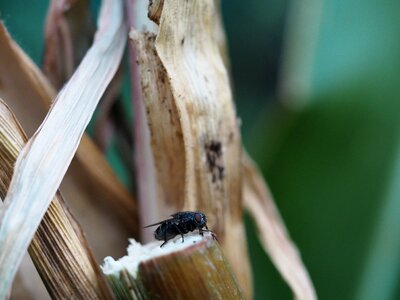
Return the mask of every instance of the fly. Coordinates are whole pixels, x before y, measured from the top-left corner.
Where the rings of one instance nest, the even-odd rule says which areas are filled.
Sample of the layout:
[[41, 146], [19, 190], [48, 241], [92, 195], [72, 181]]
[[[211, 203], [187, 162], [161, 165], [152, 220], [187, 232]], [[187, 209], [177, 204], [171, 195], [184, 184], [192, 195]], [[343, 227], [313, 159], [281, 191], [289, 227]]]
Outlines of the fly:
[[207, 218], [203, 212], [199, 211], [194, 212], [188, 211], [183, 212], [178, 212], [170, 216], [173, 217], [172, 218], [161, 221], [157, 223], [146, 226], [143, 228], [159, 225], [155, 231], [154, 234], [155, 239], [162, 241], [164, 241], [160, 247], [164, 246], [168, 241], [178, 235], [181, 235], [182, 239], [182, 242], [184, 242], [184, 235], [195, 230], [199, 230], [199, 234], [203, 236], [203, 232], [210, 232], [215, 240], [216, 238], [215, 234], [209, 230], [206, 224], [207, 222]]

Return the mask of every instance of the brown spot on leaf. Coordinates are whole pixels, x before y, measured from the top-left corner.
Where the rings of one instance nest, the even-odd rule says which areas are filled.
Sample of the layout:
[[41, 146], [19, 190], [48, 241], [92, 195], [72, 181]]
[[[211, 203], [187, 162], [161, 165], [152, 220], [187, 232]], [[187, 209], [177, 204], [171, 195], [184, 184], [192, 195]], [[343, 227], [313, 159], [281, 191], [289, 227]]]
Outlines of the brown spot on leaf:
[[221, 142], [213, 140], [211, 141], [206, 143], [205, 145], [206, 157], [209, 170], [212, 176], [212, 182], [214, 183], [218, 180], [222, 181], [224, 177], [224, 169], [222, 157], [223, 152], [222, 151], [222, 146]]

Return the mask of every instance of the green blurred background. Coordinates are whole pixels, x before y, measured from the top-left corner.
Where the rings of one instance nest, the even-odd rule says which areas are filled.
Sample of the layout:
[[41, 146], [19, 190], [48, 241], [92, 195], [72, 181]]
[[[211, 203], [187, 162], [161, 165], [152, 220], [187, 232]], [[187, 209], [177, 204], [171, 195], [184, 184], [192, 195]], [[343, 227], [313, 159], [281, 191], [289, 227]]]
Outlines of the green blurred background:
[[[243, 140], [248, 151], [259, 164], [267, 180], [292, 237], [297, 244], [314, 283], [320, 299], [400, 299], [400, 112], [400, 1], [345, 0], [261, 1], [232, 1], [222, 1], [225, 25], [228, 38], [235, 98], [242, 123]], [[33, 2], [0, 0], [0, 15], [14, 38], [39, 65], [43, 49], [43, 27], [48, 1], [38, 0]], [[292, 299], [292, 294], [258, 244], [251, 219], [246, 215], [255, 282], [255, 299]], [[118, 168], [115, 153], [109, 156]]]

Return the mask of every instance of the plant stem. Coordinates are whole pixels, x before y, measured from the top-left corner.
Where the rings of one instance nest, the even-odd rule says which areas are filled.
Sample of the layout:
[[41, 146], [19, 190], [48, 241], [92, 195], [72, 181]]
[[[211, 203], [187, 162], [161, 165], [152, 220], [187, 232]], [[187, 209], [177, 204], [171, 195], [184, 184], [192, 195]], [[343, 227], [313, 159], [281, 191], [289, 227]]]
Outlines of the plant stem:
[[[137, 249], [130, 249], [132, 260], [126, 257], [117, 262], [106, 262], [103, 272], [105, 272], [117, 299], [138, 299], [142, 300], [153, 299], [173, 300], [178, 299], [244, 299], [230, 266], [219, 245], [211, 236], [204, 238], [194, 236], [185, 238], [185, 242], [181, 244], [180, 239], [168, 248], [174, 251], [160, 249], [158, 242], [143, 246], [137, 244], [130, 247], [142, 247], [142, 251], [146, 253], [147, 257], [140, 261], [140, 255], [137, 255]], [[114, 263], [120, 266], [119, 270], [115, 272], [105, 271]], [[137, 271], [131, 266], [138, 263]]]

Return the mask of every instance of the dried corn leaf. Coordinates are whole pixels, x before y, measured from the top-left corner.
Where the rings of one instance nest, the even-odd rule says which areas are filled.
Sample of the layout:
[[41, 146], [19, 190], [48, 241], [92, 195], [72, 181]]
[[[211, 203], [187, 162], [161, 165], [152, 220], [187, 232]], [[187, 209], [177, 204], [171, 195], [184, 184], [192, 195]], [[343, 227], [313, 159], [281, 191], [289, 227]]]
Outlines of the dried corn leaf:
[[[108, 292], [99, 271], [98, 267], [95, 263], [91, 251], [87, 248], [87, 243], [79, 226], [67, 210], [60, 193], [57, 193], [50, 205], [34, 237], [28, 250], [37, 269], [53, 299], [67, 298], [72, 295], [82, 299], [100, 299], [108, 297]], [[0, 197], [5, 198], [11, 179], [16, 159], [27, 139], [15, 117], [0, 98]]]
[[[145, 37], [135, 34], [131, 36], [138, 46], [138, 59], [142, 78], [143, 100], [146, 107], [143, 111], [147, 119], [148, 129], [141, 123], [143, 133], [149, 129], [152, 157], [139, 157], [146, 179], [141, 178], [150, 186], [157, 187], [156, 191], [146, 188], [140, 196], [141, 205], [147, 208], [158, 208], [152, 221], [165, 217], [168, 213], [180, 210], [204, 210], [209, 217], [210, 227], [216, 231], [222, 243], [226, 254], [247, 296], [251, 297], [251, 278], [242, 219], [241, 164], [239, 158], [241, 154], [241, 141], [226, 68], [221, 56], [220, 41], [215, 29], [220, 28], [216, 15], [219, 11], [214, 1], [168, 1], [163, 3], [159, 31], [155, 43], [155, 53], [151, 36]], [[146, 147], [145, 140], [141, 140], [142, 147]], [[142, 150], [142, 154], [149, 155]]]
[[185, 208], [208, 207], [213, 213], [216, 232], [222, 233], [228, 229], [225, 218], [229, 216], [235, 221], [241, 222], [241, 176], [240, 163], [237, 158], [241, 155], [241, 144], [239, 131], [229, 83], [228, 75], [219, 51], [218, 45], [214, 37], [214, 15], [217, 10], [213, 1], [194, 1], [189, 3], [178, 1], [169, 1], [164, 2], [159, 31], [156, 41], [156, 50], [168, 74], [177, 109], [185, 143], [186, 176], [185, 195]]
[[222, 58], [215, 32], [219, 18], [214, 15], [219, 11], [214, 0], [189, 2], [181, 1], [164, 1], [159, 30], [156, 41], [156, 50], [168, 74], [181, 124], [185, 147], [186, 170], [185, 183], [185, 204], [183, 208], [190, 209], [203, 208], [210, 214], [211, 226], [221, 237], [225, 252], [247, 296], [251, 297], [250, 271], [245, 240], [244, 226], [242, 220], [241, 185], [241, 165], [238, 159], [241, 155], [241, 139], [231, 93], [227, 71]]
[[270, 193], [263, 179], [256, 166], [245, 153], [243, 159], [244, 181], [243, 196], [245, 208], [249, 211], [256, 223], [258, 230], [259, 238], [264, 248], [277, 268], [292, 290], [296, 299], [301, 300], [308, 300], [317, 299], [313, 285], [296, 247], [291, 240]]
[[[70, 77], [80, 62], [90, 45], [94, 34], [89, 4], [89, 0], [52, 0], [50, 2], [45, 27], [45, 45], [43, 70], [47, 77], [58, 90]], [[115, 132], [125, 132], [128, 130], [119, 130], [127, 127], [119, 116], [112, 116], [116, 114], [115, 104], [120, 94], [122, 79], [122, 71], [120, 67], [116, 75], [110, 83], [99, 104], [97, 110], [97, 116], [94, 131], [94, 139], [101, 150], [105, 151], [108, 147]], [[129, 141], [131, 137], [129, 130], [125, 136], [120, 134], [119, 137]], [[133, 150], [128, 149], [129, 159]]]
[[1, 166], [0, 171], [0, 198], [3, 199], [5, 198], [11, 179], [12, 174], [14, 167], [15, 161], [18, 155], [22, 148], [25, 144], [27, 139], [25, 134], [22, 128], [13, 113], [9, 109], [0, 97], [0, 162]]
[[56, 88], [61, 88], [64, 83], [68, 80], [83, 57], [90, 45], [93, 35], [93, 26], [91, 23], [90, 9], [88, 0], [51, 0], [46, 20], [45, 29], [45, 50], [43, 62], [43, 70], [47, 77]]
[[[82, 139], [72, 166], [67, 173], [66, 179], [68, 187], [63, 188], [63, 192], [70, 194], [69, 202], [76, 200], [71, 206], [77, 211], [89, 209], [98, 211], [99, 203], [106, 208], [110, 219], [111, 213], [115, 215], [117, 220], [123, 223], [128, 230], [136, 236], [137, 224], [136, 210], [134, 200], [128, 191], [118, 180], [114, 172], [101, 153], [88, 136], [84, 135]], [[16, 114], [29, 137], [38, 128], [56, 95], [55, 91], [41, 72], [30, 59], [10, 37], [4, 26], [0, 23], [0, 95]], [[92, 199], [96, 199], [95, 205], [82, 207], [82, 205]]]
[[126, 32], [123, 18], [122, 1], [109, 1], [103, 2], [99, 19], [99, 27], [93, 45], [86, 55], [81, 64], [70, 80], [57, 97], [49, 113], [39, 129], [23, 149], [17, 161], [13, 178], [7, 195], [4, 201], [5, 205], [1, 210], [0, 229], [0, 291], [0, 299], [6, 297], [19, 264], [25, 251], [62, 179], [75, 152], [85, 128], [97, 104], [107, 85], [112, 78], [121, 59], [126, 39]]

